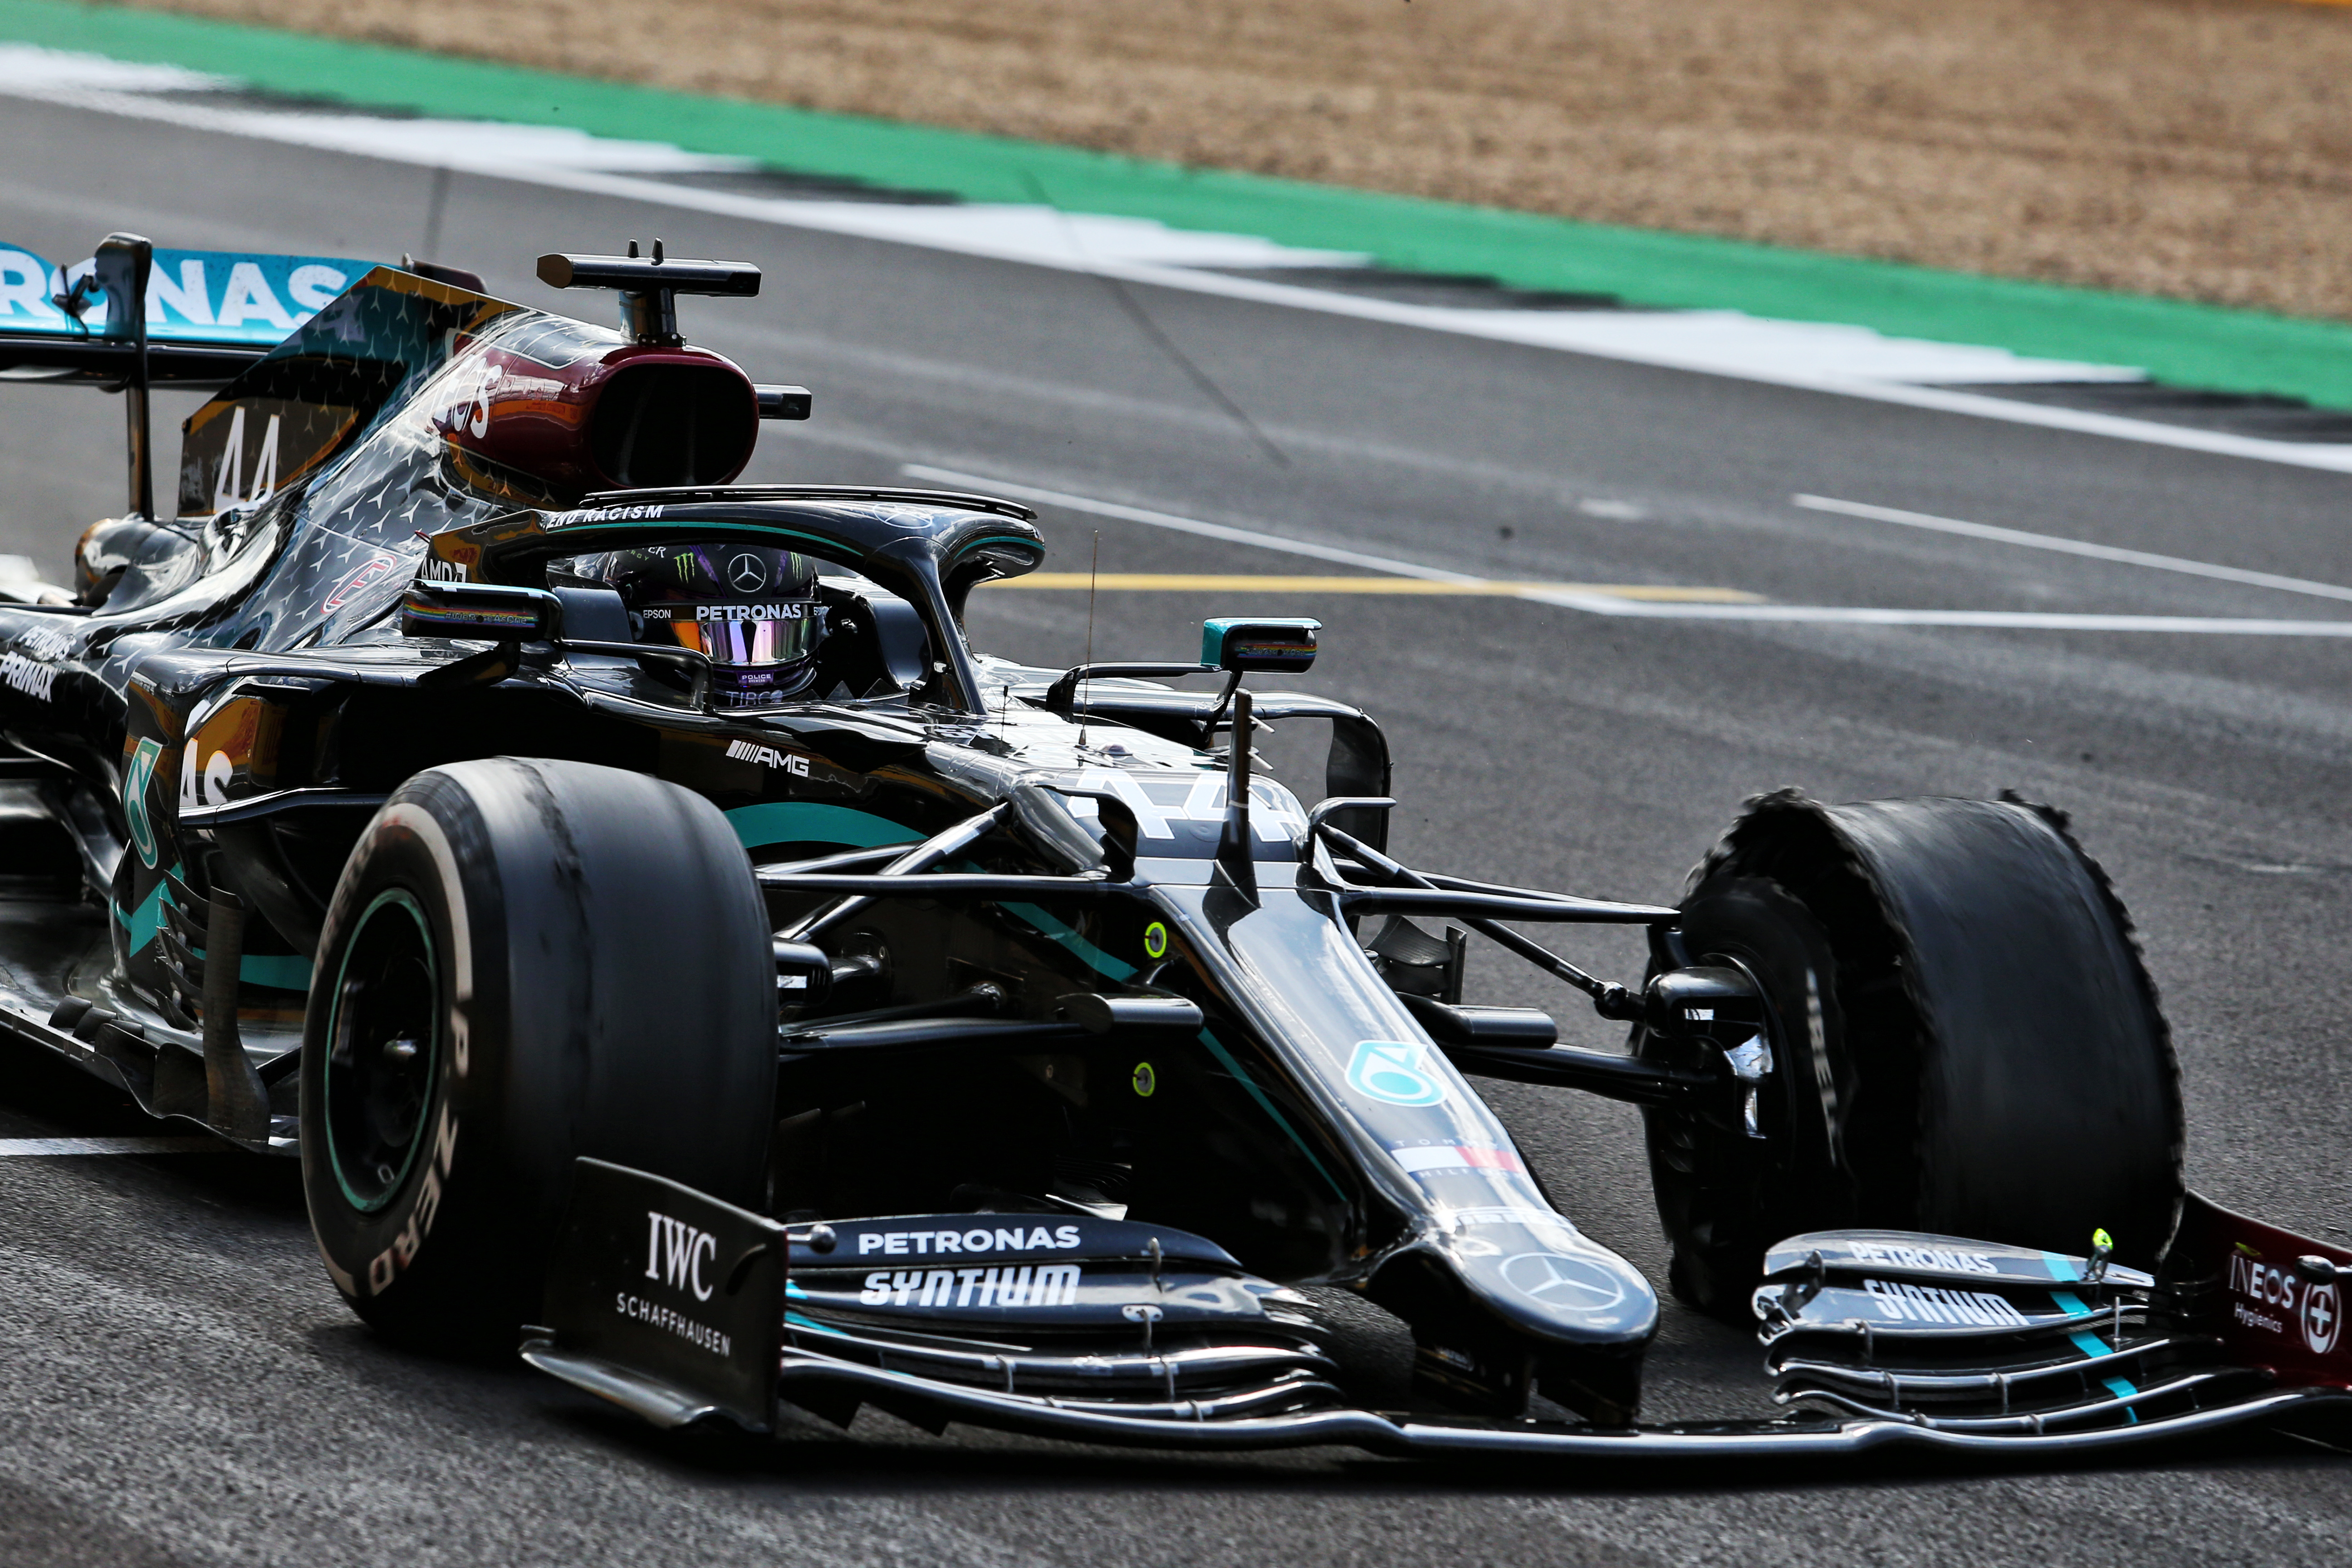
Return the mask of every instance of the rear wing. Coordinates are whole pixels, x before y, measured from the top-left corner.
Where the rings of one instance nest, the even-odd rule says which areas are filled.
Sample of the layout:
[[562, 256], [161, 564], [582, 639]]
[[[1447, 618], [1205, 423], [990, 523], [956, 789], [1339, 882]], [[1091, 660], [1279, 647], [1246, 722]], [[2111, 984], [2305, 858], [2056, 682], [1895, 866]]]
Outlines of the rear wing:
[[134, 321], [144, 327], [152, 384], [221, 384], [303, 324], [374, 264], [348, 258], [146, 248], [135, 237], [114, 236], [91, 258], [61, 268], [22, 248], [0, 246], [0, 369], [19, 373], [56, 370], [59, 380], [121, 380], [137, 351]]
[[146, 394], [152, 384], [215, 389], [260, 359], [373, 266], [349, 258], [156, 249], [142, 237], [115, 233], [87, 261], [61, 268], [22, 248], [0, 247], [0, 375], [9, 379], [93, 383], [125, 393], [131, 483], [128, 507], [141, 516], [153, 516], [152, 468]]

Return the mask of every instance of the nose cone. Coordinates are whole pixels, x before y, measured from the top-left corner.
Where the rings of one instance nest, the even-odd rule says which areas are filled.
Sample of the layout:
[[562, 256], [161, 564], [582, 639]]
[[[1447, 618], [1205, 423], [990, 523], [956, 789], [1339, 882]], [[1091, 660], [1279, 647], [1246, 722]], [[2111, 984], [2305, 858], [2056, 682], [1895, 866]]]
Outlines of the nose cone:
[[1624, 1260], [1566, 1227], [1512, 1225], [1490, 1227], [1467, 1226], [1439, 1243], [1438, 1252], [1484, 1307], [1534, 1336], [1584, 1345], [1641, 1344], [1655, 1332], [1658, 1301], [1647, 1280]]
[[1167, 887], [1154, 890], [1202, 954], [1221, 963], [1226, 995], [1326, 1117], [1335, 1139], [1356, 1154], [1366, 1196], [1366, 1226], [1382, 1259], [1363, 1288], [1412, 1327], [1418, 1349], [1416, 1381], [1444, 1404], [1501, 1415], [1522, 1415], [1531, 1387], [1606, 1425], [1630, 1421], [1638, 1397], [1640, 1354], [1657, 1327], [1658, 1300], [1641, 1274], [1554, 1213], [1500, 1121], [1404, 1006], [1349, 931], [1324, 907], [1281, 887], [1269, 873], [1252, 900], [1223, 889]]
[[1626, 1261], [1584, 1237], [1560, 1217], [1534, 1210], [1455, 1210], [1450, 1226], [1391, 1258], [1370, 1282], [1370, 1294], [1412, 1324], [1417, 1349], [1416, 1382], [1451, 1405], [1503, 1415], [1521, 1415], [1531, 1389], [1603, 1425], [1631, 1424], [1638, 1411], [1641, 1355], [1658, 1326], [1658, 1298], [1645, 1279]]

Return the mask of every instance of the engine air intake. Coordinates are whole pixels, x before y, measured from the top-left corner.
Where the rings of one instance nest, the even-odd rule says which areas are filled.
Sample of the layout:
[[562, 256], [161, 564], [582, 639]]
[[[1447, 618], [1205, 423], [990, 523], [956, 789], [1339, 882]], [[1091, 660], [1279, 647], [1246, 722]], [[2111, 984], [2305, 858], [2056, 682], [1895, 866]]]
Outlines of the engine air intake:
[[723, 363], [695, 364], [657, 361], [624, 365], [614, 372], [596, 400], [590, 428], [590, 456], [594, 468], [617, 488], [649, 488], [723, 483], [741, 469], [757, 440], [759, 411], [739, 371]]

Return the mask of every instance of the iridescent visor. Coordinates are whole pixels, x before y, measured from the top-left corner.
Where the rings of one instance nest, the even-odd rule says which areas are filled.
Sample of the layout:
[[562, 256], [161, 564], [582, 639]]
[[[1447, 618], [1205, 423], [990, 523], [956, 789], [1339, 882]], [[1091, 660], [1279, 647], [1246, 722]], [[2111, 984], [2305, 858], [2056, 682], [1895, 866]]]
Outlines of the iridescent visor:
[[790, 664], [808, 658], [821, 635], [822, 611], [817, 600], [759, 603], [723, 602], [647, 606], [639, 612], [645, 618], [646, 641], [667, 641], [705, 653], [715, 664], [740, 666]]

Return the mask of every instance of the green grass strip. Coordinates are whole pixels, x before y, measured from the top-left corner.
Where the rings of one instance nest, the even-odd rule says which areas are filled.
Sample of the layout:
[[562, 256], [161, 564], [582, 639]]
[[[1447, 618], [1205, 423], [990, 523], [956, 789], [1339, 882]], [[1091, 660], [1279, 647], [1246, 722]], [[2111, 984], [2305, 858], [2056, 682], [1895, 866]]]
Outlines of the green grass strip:
[[1296, 247], [1362, 251], [1402, 268], [1487, 274], [1515, 287], [1601, 293], [1652, 307], [1737, 309], [1760, 317], [1854, 324], [1901, 336], [2002, 347], [2025, 355], [2137, 366], [2171, 384], [2225, 391], [2276, 394], [2352, 409], [2352, 324], [1960, 273], [1672, 233], [1642, 230], [1162, 163], [1009, 139], [696, 95], [70, 0], [0, 0], [0, 38], [236, 76], [261, 88], [448, 116], [575, 127], [599, 135], [667, 142], [696, 152], [751, 156], [778, 168], [955, 194], [970, 201], [1032, 203], [1041, 195], [1064, 210], [1156, 219], [1175, 227], [1250, 234]]

